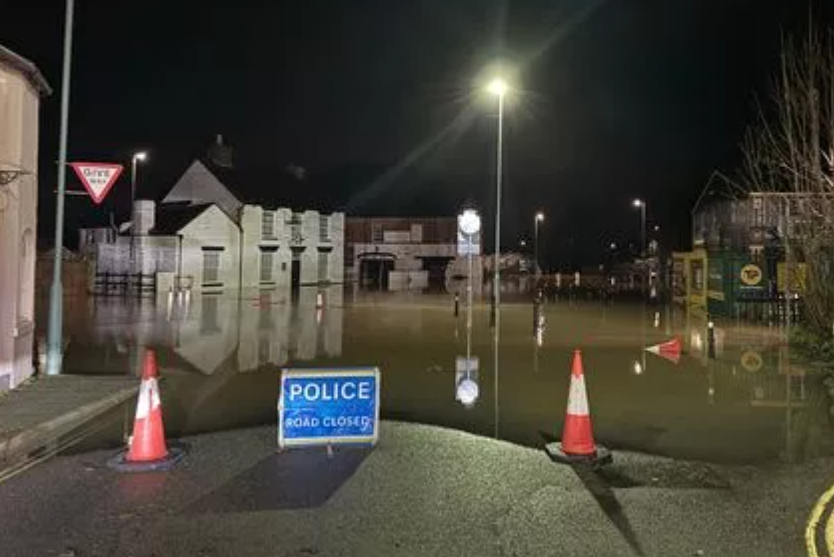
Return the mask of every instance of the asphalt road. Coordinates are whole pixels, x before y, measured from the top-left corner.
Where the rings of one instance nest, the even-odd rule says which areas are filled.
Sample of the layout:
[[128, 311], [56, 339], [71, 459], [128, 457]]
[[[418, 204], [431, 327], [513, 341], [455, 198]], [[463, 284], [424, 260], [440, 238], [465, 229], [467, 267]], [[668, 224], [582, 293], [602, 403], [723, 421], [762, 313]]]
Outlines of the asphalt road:
[[599, 473], [552, 463], [543, 452], [446, 429], [384, 422], [376, 449], [338, 449], [331, 460], [322, 449], [276, 453], [275, 427], [211, 433], [187, 439], [189, 455], [175, 471], [127, 476], [110, 470], [104, 465], [112, 450], [60, 456], [0, 484], [0, 554], [5, 557], [170, 556], [481, 556], [695, 556], [805, 556], [803, 535], [809, 511], [829, 481], [833, 462], [823, 459], [800, 465], [775, 465], [769, 468], [723, 467], [617, 452], [614, 465]]

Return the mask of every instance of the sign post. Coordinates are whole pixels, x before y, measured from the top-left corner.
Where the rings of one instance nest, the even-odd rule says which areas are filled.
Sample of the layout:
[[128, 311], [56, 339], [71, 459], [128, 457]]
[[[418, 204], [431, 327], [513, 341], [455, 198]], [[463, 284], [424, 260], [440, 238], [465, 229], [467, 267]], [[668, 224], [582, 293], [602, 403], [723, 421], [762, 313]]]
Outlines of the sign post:
[[100, 204], [118, 179], [123, 169], [122, 165], [118, 164], [104, 163], [75, 162], [70, 164], [79, 179], [87, 190], [90, 196], [95, 204]]
[[281, 389], [278, 405], [278, 443], [280, 448], [311, 446], [327, 446], [329, 451], [333, 444], [375, 444], [378, 438], [381, 376], [378, 368], [349, 368], [345, 369], [283, 369], [281, 379]]

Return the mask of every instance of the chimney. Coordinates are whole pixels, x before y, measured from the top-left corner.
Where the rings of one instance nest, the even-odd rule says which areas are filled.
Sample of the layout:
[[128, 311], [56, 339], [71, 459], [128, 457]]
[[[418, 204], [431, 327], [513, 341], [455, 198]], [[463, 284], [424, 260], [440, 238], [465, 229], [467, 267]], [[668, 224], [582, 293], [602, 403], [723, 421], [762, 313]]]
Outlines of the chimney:
[[231, 146], [227, 145], [224, 141], [222, 134], [217, 134], [216, 137], [215, 143], [210, 146], [207, 153], [208, 161], [215, 166], [229, 169], [233, 168], [233, 150]]
[[155, 226], [155, 213], [156, 205], [154, 201], [148, 200], [135, 200], [133, 210], [133, 217], [131, 231], [131, 235], [143, 236], [148, 234]]

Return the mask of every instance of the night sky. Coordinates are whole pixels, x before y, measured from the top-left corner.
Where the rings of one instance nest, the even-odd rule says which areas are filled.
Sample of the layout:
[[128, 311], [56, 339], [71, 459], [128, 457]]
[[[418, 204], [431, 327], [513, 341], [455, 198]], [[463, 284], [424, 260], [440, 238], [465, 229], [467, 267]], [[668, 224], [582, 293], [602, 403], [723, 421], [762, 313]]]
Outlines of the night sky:
[[[233, 145], [240, 179], [300, 208], [347, 209], [354, 215], [451, 215], [471, 201], [488, 217], [494, 212], [495, 103], [476, 90], [482, 70], [498, 58], [519, 71], [506, 112], [503, 244], [510, 248], [532, 233], [534, 211], [544, 209], [548, 218], [541, 231], [545, 267], [599, 263], [609, 242], [637, 244], [641, 220], [629, 202], [636, 196], [647, 198], [649, 227], [659, 223], [663, 246], [687, 247], [690, 208], [714, 169], [732, 173], [740, 160], [737, 145], [752, 114], [753, 95], [766, 95], [771, 74], [776, 68], [782, 32], [802, 33], [808, 26], [810, 1], [817, 26], [833, 20], [831, 0], [421, 0], [284, 1], [280, 2], [175, 1], [109, 2], [77, 0], [68, 158], [129, 163], [131, 151], [147, 148], [150, 160], [140, 168], [139, 196], [156, 197], [168, 190], [192, 159], [201, 155], [219, 132]], [[37, 63], [56, 92], [43, 103], [41, 137], [41, 233], [48, 238], [53, 229], [64, 4], [59, 0], [38, 0], [2, 7], [0, 43]], [[130, 199], [127, 172], [101, 209], [80, 197], [68, 198], [68, 229], [107, 221], [110, 211], [124, 216]], [[290, 181], [284, 169], [291, 164], [307, 169], [305, 182]], [[488, 218], [487, 247], [492, 244], [492, 219]], [[70, 173], [68, 188], [82, 187]]]

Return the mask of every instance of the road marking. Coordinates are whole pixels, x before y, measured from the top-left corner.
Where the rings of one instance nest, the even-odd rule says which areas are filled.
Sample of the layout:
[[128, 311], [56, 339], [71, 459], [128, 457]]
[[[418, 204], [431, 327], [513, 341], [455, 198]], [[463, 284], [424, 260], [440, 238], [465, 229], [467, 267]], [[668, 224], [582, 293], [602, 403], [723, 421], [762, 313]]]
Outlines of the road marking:
[[827, 553], [820, 553], [818, 550], [816, 541], [817, 529], [826, 507], [834, 497], [834, 484], [823, 494], [817, 502], [812, 511], [805, 532], [806, 546], [809, 557], [825, 557], [826, 554], [830, 556], [834, 554], [834, 523], [832, 523], [833, 518], [830, 516], [828, 522], [825, 526], [825, 534], [827, 549]]
[[829, 555], [834, 555], [834, 514], [830, 514], [827, 522], [825, 530], [825, 537], [827, 548]]

